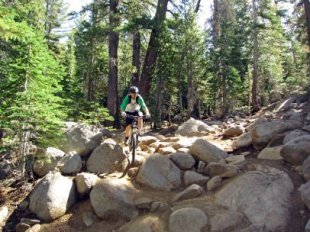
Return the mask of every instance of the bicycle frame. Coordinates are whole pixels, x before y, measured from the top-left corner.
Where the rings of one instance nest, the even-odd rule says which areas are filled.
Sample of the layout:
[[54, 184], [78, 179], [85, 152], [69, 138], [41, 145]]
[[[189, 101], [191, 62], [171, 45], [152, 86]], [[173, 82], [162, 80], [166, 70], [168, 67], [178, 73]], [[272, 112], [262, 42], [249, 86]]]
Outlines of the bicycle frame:
[[145, 117], [143, 116], [138, 116], [128, 115], [127, 113], [126, 117], [134, 119], [133, 120], [131, 124], [131, 132], [129, 138], [129, 151], [133, 152], [132, 153], [132, 159], [130, 163], [130, 161], [128, 157], [127, 156], [128, 162], [128, 164], [123, 173], [119, 178], [121, 178], [125, 176], [134, 163], [135, 159], [135, 151], [137, 146], [138, 140], [137, 142], [138, 120], [139, 118], [143, 119]]

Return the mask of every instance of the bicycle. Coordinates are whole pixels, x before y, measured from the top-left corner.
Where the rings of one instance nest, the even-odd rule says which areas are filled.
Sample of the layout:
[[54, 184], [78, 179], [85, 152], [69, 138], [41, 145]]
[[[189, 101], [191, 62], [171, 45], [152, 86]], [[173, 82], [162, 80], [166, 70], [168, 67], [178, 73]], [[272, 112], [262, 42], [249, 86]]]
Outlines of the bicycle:
[[129, 149], [132, 153], [132, 159], [130, 163], [130, 161], [128, 157], [127, 156], [128, 162], [127, 166], [123, 172], [123, 174], [118, 178], [123, 178], [128, 172], [134, 163], [135, 159], [135, 154], [138, 143], [138, 121], [139, 118], [143, 119], [146, 117], [144, 116], [135, 116], [127, 114], [126, 117], [134, 119], [133, 120], [131, 124], [131, 133], [128, 139], [128, 143]]

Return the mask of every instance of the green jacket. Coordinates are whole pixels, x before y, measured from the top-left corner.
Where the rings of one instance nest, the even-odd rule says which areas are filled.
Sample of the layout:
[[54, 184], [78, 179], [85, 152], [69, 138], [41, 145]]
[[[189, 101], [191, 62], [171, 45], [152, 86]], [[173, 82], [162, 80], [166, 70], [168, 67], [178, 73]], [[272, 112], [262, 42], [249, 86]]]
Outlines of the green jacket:
[[[120, 107], [121, 111], [125, 111], [126, 106], [130, 103], [131, 99], [131, 96], [130, 95], [126, 95], [126, 96], [123, 100]], [[137, 95], [137, 96], [136, 100], [139, 105], [140, 105], [142, 110], [144, 110], [146, 107], [145, 103], [142, 97], [140, 96], [142, 95]]]

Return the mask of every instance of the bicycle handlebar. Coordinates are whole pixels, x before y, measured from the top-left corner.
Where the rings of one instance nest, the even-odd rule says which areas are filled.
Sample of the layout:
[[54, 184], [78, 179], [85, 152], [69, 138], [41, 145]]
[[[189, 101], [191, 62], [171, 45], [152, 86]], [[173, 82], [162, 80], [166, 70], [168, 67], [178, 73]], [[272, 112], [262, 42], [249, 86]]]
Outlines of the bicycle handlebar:
[[144, 119], [148, 118], [144, 115], [142, 116], [136, 116], [128, 114], [126, 114], [126, 117], [134, 119], [140, 118]]

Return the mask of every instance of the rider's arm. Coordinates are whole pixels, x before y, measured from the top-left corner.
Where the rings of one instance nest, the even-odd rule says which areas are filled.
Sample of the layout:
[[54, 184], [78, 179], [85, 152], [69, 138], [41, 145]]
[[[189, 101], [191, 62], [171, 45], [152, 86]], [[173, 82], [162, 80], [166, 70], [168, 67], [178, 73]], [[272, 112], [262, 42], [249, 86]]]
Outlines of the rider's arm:
[[129, 101], [129, 97], [127, 94], [126, 96], [123, 100], [120, 106], [121, 113], [122, 112], [124, 112], [127, 105], [128, 105]]
[[149, 110], [146, 105], [142, 97], [140, 95], [139, 98], [139, 104], [141, 105], [141, 109], [145, 112], [146, 115], [150, 115]]

